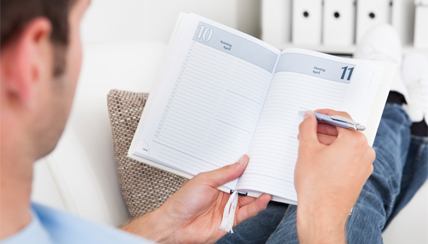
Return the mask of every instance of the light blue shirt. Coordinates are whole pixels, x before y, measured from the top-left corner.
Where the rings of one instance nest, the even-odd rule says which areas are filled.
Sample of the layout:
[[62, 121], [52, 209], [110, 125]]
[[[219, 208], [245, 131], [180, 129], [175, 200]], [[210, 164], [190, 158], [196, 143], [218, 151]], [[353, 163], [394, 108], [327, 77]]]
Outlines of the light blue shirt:
[[116, 243], [139, 244], [147, 244], [151, 242], [138, 237], [110, 226], [96, 223], [65, 212], [37, 204], [32, 203], [32, 220], [30, 224], [14, 235], [3, 240], [1, 244], [22, 244], [31, 243], [38, 244], [77, 243], [81, 244], [88, 243], [94, 244], [95, 243], [109, 244]]

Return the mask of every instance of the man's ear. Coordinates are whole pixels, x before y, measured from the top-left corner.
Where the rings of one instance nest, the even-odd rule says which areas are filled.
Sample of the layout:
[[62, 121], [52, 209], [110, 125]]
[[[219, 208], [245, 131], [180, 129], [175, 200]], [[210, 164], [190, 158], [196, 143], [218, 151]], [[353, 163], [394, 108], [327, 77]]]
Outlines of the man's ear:
[[29, 108], [33, 107], [36, 102], [37, 93], [45, 79], [53, 74], [53, 67], [54, 57], [52, 44], [50, 40], [51, 30], [51, 22], [45, 18], [40, 17], [33, 20], [16, 36], [2, 47], [1, 68], [2, 76], [1, 87], [3, 91], [2, 94], [8, 96], [15, 105], [22, 106]]

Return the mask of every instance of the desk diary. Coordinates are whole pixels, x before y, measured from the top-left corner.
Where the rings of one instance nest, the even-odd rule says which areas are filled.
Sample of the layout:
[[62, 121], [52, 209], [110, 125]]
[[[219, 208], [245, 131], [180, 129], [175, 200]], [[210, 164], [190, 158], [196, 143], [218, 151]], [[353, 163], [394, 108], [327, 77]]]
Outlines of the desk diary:
[[190, 179], [198, 173], [214, 170], [237, 161], [244, 154], [248, 154], [250, 159], [248, 166], [240, 178], [219, 188], [227, 192], [236, 192], [255, 197], [263, 193], [271, 194], [274, 201], [297, 204], [297, 198], [294, 186], [294, 172], [299, 142], [297, 138], [298, 126], [303, 118], [300, 111], [326, 108], [348, 112], [353, 119], [366, 127], [365, 134], [371, 146], [374, 139], [395, 70], [397, 64], [349, 59], [301, 49], [286, 49], [282, 51], [258, 39], [213, 21], [194, 14], [181, 14], [176, 26], [142, 117], [128, 153], [128, 157]]

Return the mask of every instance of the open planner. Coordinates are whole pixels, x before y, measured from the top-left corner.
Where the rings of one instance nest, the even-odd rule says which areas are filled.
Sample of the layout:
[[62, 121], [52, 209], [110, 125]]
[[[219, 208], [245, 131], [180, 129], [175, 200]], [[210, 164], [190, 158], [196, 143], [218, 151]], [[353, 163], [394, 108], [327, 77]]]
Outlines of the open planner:
[[256, 197], [263, 193], [271, 194], [275, 201], [297, 204], [297, 198], [294, 186], [294, 172], [299, 142], [297, 138], [299, 125], [303, 118], [300, 111], [326, 108], [348, 112], [354, 120], [366, 127], [365, 135], [372, 145], [396, 66], [392, 63], [383, 63], [343, 58], [301, 49], [286, 49], [281, 51], [258, 39], [195, 14], [181, 14], [172, 37], [163, 62], [127, 156], [142, 162], [185, 177], [190, 178], [201, 172], [211, 171], [235, 162], [244, 154], [248, 154], [250, 159], [248, 166], [240, 178], [221, 187], [220, 191], [237, 192]]

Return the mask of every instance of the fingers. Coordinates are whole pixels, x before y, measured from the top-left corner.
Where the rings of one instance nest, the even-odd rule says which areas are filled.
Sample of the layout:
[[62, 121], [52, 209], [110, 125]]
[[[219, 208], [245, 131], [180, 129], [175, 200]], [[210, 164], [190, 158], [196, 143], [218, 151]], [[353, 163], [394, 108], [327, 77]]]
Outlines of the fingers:
[[[327, 124], [320, 122], [322, 123], [317, 123], [317, 132], [319, 133], [328, 135], [333, 136], [337, 136], [338, 134], [338, 132], [336, 126], [331, 125]], [[331, 116], [336, 115], [352, 119], [350, 115], [348, 113], [340, 111], [337, 111], [329, 109], [317, 109], [319, 110], [315, 110], [315, 112], [325, 114]], [[298, 139], [300, 140], [300, 135], [298, 135]]]
[[338, 134], [338, 130], [337, 132], [336, 126], [335, 126], [328, 124], [324, 124], [326, 123], [319, 122], [317, 126], [317, 132], [323, 134], [334, 136], [337, 136]]
[[204, 180], [212, 183], [213, 187], [215, 187], [216, 188], [236, 179], [240, 176], [241, 176], [245, 169], [248, 163], [249, 159], [247, 155], [243, 155], [237, 163], [225, 166], [219, 169], [199, 174], [197, 177]]
[[267, 194], [262, 194], [261, 196], [254, 200], [250, 203], [238, 209], [240, 210], [235, 213], [237, 213], [236, 217], [235, 226], [257, 215], [260, 211], [264, 210], [271, 199], [271, 195]]
[[309, 145], [313, 144], [318, 143], [317, 132], [317, 123], [315, 115], [310, 111], [306, 111], [304, 117], [306, 118], [301, 123], [299, 126], [299, 134], [298, 138], [299, 138], [300, 145], [306, 144]]
[[362, 132], [349, 129], [341, 128], [342, 127], [337, 127], [338, 132], [338, 136], [336, 142], [339, 143], [345, 143], [349, 146], [354, 147], [365, 148], [368, 144], [366, 136], [362, 133]]
[[[343, 130], [343, 129], [332, 125], [320, 123], [318, 123], [317, 131], [320, 133], [333, 136], [338, 136], [339, 132], [339, 130]], [[341, 116], [349, 119], [353, 119], [352, 118], [347, 112], [331, 110], [332, 109], [316, 109], [315, 112], [328, 115], [331, 116]]]
[[[337, 138], [338, 132], [335, 126], [318, 122], [317, 127], [317, 132], [318, 140], [321, 144], [328, 145], [329, 145], [334, 142], [335, 139]], [[298, 134], [297, 137], [300, 141], [300, 137]]]
[[331, 145], [337, 138], [338, 137], [334, 136], [318, 133], [317, 135], [318, 137], [318, 141], [322, 144], [327, 145]]
[[244, 206], [251, 203], [257, 199], [258, 198], [247, 196], [240, 196], [239, 199], [238, 204], [239, 208], [240, 206]]
[[[360, 132], [355, 131], [351, 130], [322, 123], [318, 123], [317, 132], [332, 136], [337, 136], [341, 139], [337, 141], [342, 143], [343, 140], [350, 140], [352, 144], [367, 145], [367, 141], [365, 135]], [[340, 116], [347, 118], [352, 119], [352, 118], [347, 112], [331, 110], [332, 109], [319, 109], [314, 112], [325, 114], [331, 116], [335, 115]], [[333, 138], [329, 138], [327, 137], [321, 136], [321, 140], [323, 140], [322, 144], [330, 145], [334, 142]], [[320, 136], [317, 137], [320, 139]]]

